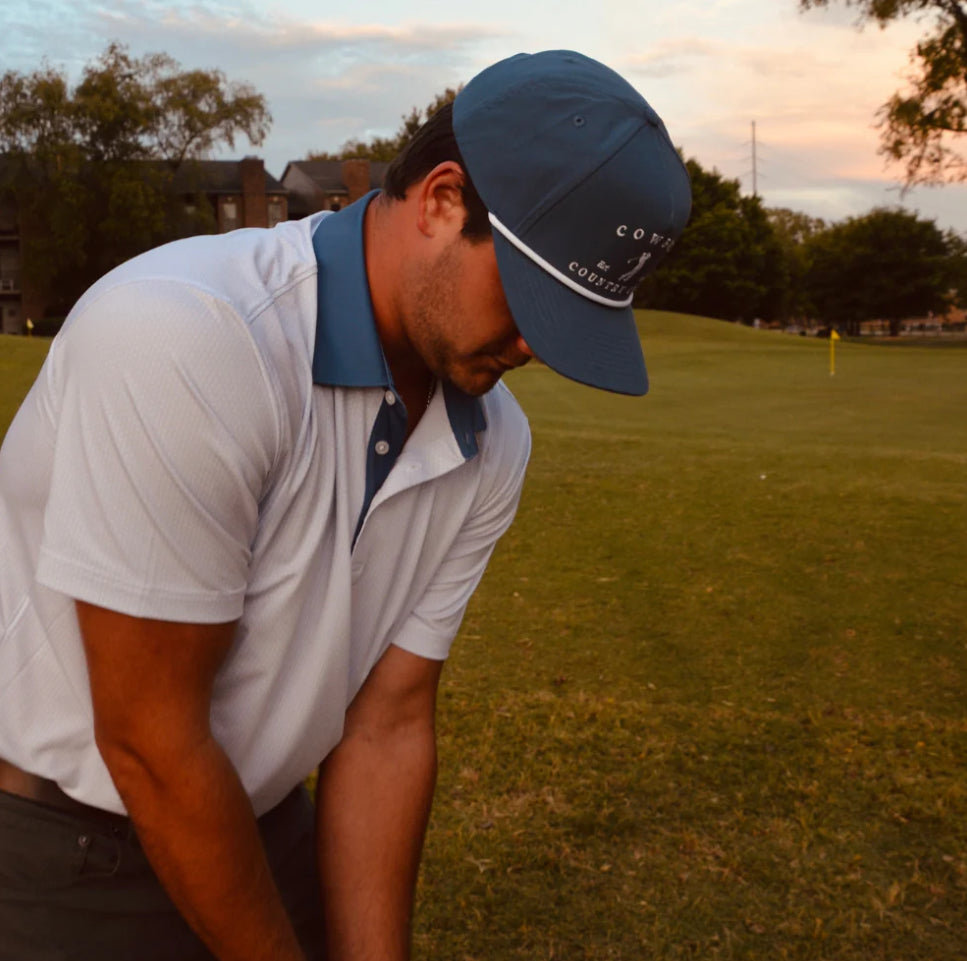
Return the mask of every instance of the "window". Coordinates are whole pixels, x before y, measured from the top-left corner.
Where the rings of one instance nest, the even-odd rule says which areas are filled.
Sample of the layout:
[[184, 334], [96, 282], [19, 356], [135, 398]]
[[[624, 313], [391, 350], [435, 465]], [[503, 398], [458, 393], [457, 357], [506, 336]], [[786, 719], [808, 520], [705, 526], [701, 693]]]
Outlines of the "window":
[[17, 216], [17, 208], [9, 198], [4, 198], [0, 200], [0, 233], [18, 233]]
[[283, 202], [279, 199], [270, 199], [268, 203], [267, 224], [270, 229], [283, 221]]
[[20, 309], [18, 305], [10, 305], [5, 307], [0, 313], [0, 332], [7, 333], [22, 333], [20, 318]]
[[17, 249], [0, 249], [0, 291], [7, 292], [18, 290], [20, 286], [20, 256]]
[[222, 201], [221, 210], [221, 217], [220, 232], [227, 232], [235, 229], [239, 226], [238, 205], [235, 198], [227, 198]]

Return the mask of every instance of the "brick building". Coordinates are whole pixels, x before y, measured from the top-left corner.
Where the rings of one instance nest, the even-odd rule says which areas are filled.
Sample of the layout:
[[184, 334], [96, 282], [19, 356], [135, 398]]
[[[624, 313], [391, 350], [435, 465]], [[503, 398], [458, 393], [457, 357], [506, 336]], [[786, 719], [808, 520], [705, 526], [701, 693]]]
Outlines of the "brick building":
[[356, 159], [342, 161], [318, 160], [292, 161], [287, 164], [281, 179], [282, 186], [288, 191], [290, 219], [298, 219], [320, 210], [339, 210], [363, 196], [371, 190], [381, 187], [388, 163]]
[[22, 298], [22, 281], [19, 220], [17, 208], [12, 196], [0, 196], [0, 333], [14, 333], [22, 330], [24, 320]]
[[[211, 207], [214, 231], [224, 232], [241, 227], [270, 227], [289, 218], [287, 191], [281, 183], [267, 173], [261, 158], [247, 157], [241, 160], [221, 161], [188, 161], [181, 166], [174, 176], [170, 192], [184, 204], [186, 212], [193, 213], [203, 197]], [[0, 333], [25, 333], [28, 318], [36, 324], [46, 318], [55, 299], [44, 292], [32, 288], [23, 268], [24, 237], [32, 226], [24, 221], [12, 192], [0, 193]]]
[[242, 227], [271, 227], [289, 218], [287, 191], [280, 182], [266, 172], [261, 158], [249, 156], [239, 161], [189, 161], [183, 164], [175, 174], [171, 187], [173, 193], [182, 197], [186, 206], [192, 207], [202, 195], [208, 199], [215, 218], [216, 232], [222, 233]]

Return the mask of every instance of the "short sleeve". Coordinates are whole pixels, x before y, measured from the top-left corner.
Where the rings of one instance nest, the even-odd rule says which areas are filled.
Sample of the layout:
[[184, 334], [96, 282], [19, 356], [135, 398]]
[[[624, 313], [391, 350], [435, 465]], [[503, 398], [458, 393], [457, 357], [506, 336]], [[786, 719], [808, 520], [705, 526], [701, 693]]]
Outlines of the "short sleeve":
[[530, 452], [530, 435], [526, 419], [507, 389], [498, 384], [500, 402], [488, 406], [488, 427], [482, 452], [482, 476], [473, 507], [427, 589], [392, 641], [394, 645], [417, 655], [437, 660], [444, 660], [458, 631], [470, 599], [482, 578], [496, 545], [515, 517], [521, 494]]
[[260, 356], [243, 321], [231, 307], [202, 291], [171, 281], [160, 280], [111, 288], [70, 319], [53, 346], [58, 402], [54, 456], [38, 569], [40, 582], [75, 598], [135, 616], [210, 623], [235, 619], [241, 614], [261, 498], [279, 448], [279, 419]]

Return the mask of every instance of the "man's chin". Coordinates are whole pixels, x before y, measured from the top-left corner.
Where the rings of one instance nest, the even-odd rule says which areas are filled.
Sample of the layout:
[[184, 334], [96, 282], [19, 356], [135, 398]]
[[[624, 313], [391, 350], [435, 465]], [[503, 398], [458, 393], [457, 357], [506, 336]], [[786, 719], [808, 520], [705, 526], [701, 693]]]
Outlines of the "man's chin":
[[493, 388], [503, 375], [504, 371], [487, 368], [474, 370], [451, 370], [444, 379], [463, 392], [471, 396], [478, 397], [485, 395]]
[[470, 378], [466, 377], [453, 381], [454, 385], [463, 392], [471, 396], [480, 397], [488, 393], [495, 386], [502, 376], [501, 374], [488, 374]]

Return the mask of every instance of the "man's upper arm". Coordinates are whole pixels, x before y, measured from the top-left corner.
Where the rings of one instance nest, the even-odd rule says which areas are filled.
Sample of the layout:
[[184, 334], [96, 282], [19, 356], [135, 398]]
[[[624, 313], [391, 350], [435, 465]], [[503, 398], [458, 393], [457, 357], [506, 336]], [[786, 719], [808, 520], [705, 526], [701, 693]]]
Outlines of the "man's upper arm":
[[279, 450], [278, 410], [247, 328], [231, 308], [194, 290], [159, 280], [134, 304], [129, 289], [111, 290], [84, 308], [61, 335], [56, 376], [57, 428], [38, 570], [40, 583], [66, 595], [140, 617], [215, 623], [236, 619], [241, 613], [260, 501]]
[[156, 759], [190, 748], [191, 743], [210, 734], [209, 721], [212, 686], [219, 667], [231, 646], [236, 623], [201, 624], [181, 623], [134, 617], [78, 601], [76, 607], [86, 654], [99, 747], [109, 760], [112, 749], [143, 760]]

